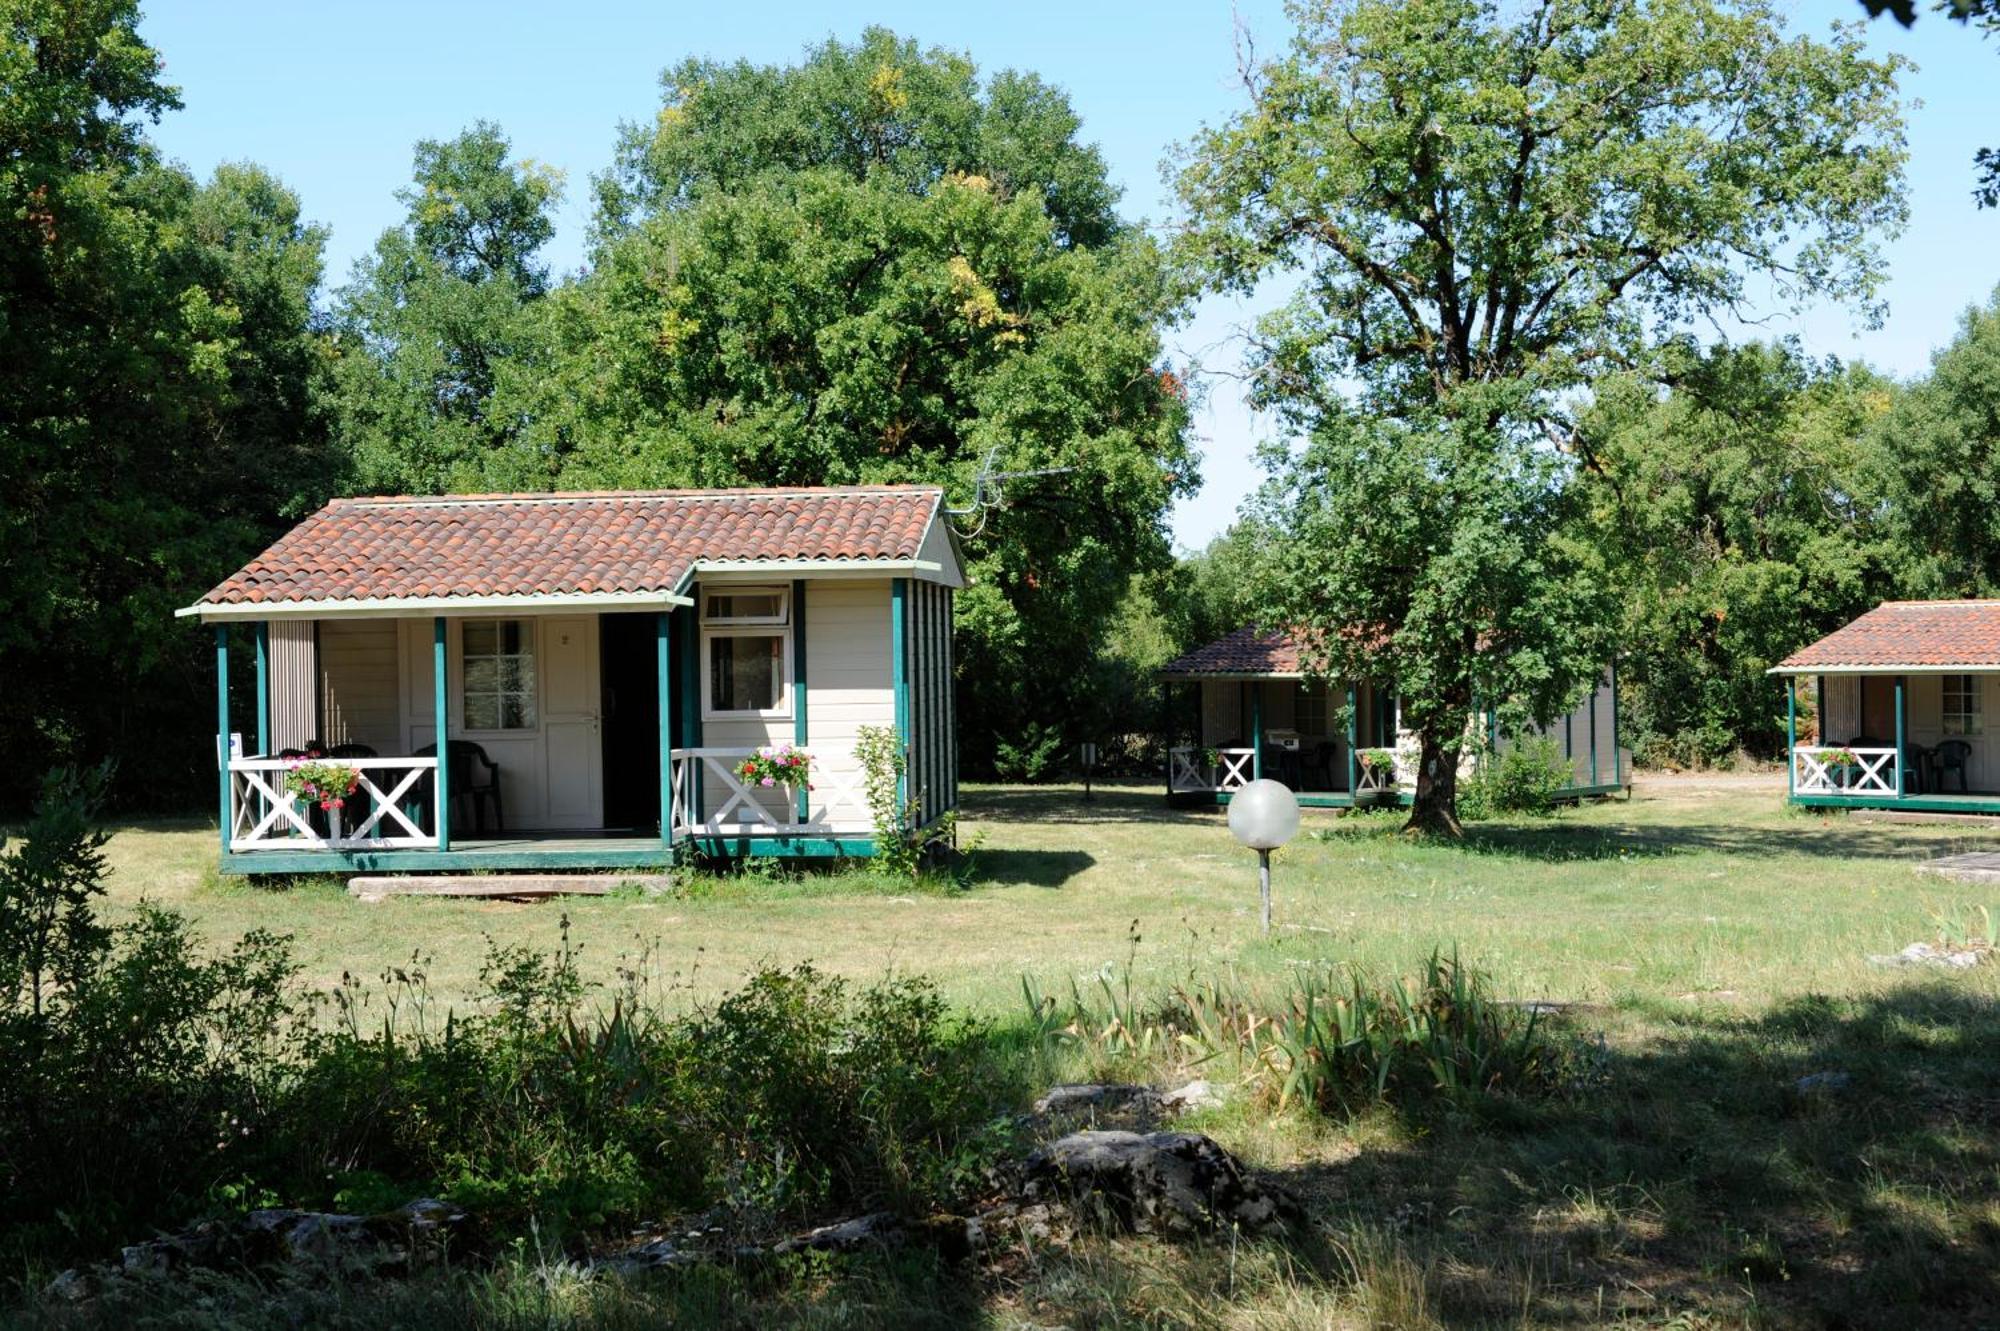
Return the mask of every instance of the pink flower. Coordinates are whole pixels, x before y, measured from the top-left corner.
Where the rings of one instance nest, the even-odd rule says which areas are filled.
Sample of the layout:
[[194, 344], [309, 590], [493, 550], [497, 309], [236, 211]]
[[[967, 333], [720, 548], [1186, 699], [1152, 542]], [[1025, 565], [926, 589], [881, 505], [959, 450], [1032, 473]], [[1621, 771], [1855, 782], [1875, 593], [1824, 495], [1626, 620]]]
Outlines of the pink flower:
[[760, 784], [764, 787], [773, 787], [776, 783], [773, 778], [767, 776], [762, 779]]

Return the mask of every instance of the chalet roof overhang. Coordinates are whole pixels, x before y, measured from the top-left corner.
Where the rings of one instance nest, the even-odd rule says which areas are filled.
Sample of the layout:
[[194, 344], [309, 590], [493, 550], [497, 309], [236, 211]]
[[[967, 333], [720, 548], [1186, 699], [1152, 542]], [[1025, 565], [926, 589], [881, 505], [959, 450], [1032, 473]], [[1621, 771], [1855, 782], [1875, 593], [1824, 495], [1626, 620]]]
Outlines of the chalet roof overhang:
[[343, 499], [330, 503], [179, 615], [214, 622], [266, 619], [399, 617], [423, 614], [534, 613], [660, 609], [693, 604], [688, 592], [698, 579], [915, 577], [956, 587], [966, 584], [958, 546], [944, 519], [941, 491], [934, 487], [885, 486], [767, 490], [614, 492]]
[[2000, 672], [2000, 599], [1884, 602], [1831, 634], [1799, 650], [1766, 672], [1775, 675], [1916, 675]]

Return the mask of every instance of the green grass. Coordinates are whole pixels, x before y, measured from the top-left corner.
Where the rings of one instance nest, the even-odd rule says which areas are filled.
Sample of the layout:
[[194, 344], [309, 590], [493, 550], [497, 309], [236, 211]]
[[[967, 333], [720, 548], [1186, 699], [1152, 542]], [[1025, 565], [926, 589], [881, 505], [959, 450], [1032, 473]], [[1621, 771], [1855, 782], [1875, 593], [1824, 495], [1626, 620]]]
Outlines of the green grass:
[[964, 834], [982, 841], [968, 891], [915, 890], [865, 871], [705, 882], [683, 897], [620, 895], [537, 905], [411, 898], [360, 905], [332, 878], [270, 884], [215, 875], [213, 829], [190, 825], [124, 827], [110, 845], [114, 907], [147, 898], [190, 911], [218, 939], [258, 925], [293, 934], [310, 983], [330, 987], [345, 971], [367, 977], [426, 953], [432, 991], [447, 1002], [473, 992], [487, 934], [503, 943], [553, 944], [558, 915], [568, 913], [586, 972], [605, 979], [640, 952], [709, 993], [726, 988], [757, 964], [805, 961], [863, 979], [894, 969], [927, 973], [960, 1005], [993, 1013], [1013, 1008], [1024, 972], [1050, 987], [1126, 959], [1136, 921], [1139, 982], [1164, 985], [1192, 971], [1232, 966], [1247, 976], [1280, 975], [1299, 960], [1333, 957], [1398, 971], [1453, 943], [1514, 994], [1673, 1012], [1711, 1003], [1749, 1010], [1800, 992], [1873, 993], [1907, 981], [1864, 960], [1935, 934], [1931, 913], [1987, 900], [1914, 874], [1913, 861], [1963, 845], [2000, 845], [2000, 830], [1880, 824], [1785, 810], [1778, 784], [1673, 780], [1642, 787], [1639, 797], [1577, 808], [1551, 820], [1473, 824], [1464, 846], [1410, 845], [1393, 817], [1308, 813], [1302, 838], [1274, 857], [1277, 930], [1268, 942], [1256, 931], [1254, 858], [1231, 841], [1220, 811], [1167, 811], [1153, 787], [1102, 788], [1088, 805], [1074, 787], [969, 789]]
[[[1167, 812], [1155, 790], [979, 789], [967, 793], [967, 832], [984, 838], [966, 891], [908, 891], [866, 873], [710, 882], [679, 898], [620, 896], [537, 906], [433, 900], [350, 901], [331, 880], [276, 890], [215, 878], [212, 833], [201, 828], [125, 828], [112, 843], [114, 900], [126, 909], [143, 895], [191, 911], [215, 939], [258, 924], [293, 933], [314, 985], [427, 956], [431, 989], [447, 1002], [472, 991], [484, 939], [549, 946], [566, 911], [587, 972], [603, 978], [638, 954], [703, 993], [734, 985], [753, 964], [805, 960], [864, 980], [894, 969], [931, 974], [957, 1004], [1018, 1025], [1024, 974], [1046, 992], [1125, 990], [1156, 997], [1186, 978], [1225, 974], [1274, 994], [1305, 964], [1348, 960], [1384, 976], [1410, 972], [1440, 946], [1489, 972], [1500, 995], [1575, 1003], [1556, 1025], [1596, 1048], [1595, 1073], [1568, 1094], [1461, 1107], [1383, 1106], [1346, 1117], [1284, 1112], [1242, 1090], [1200, 1125], [1305, 1198], [1314, 1223], [1291, 1244], [1083, 1242], [1065, 1248], [1003, 1247], [969, 1281], [923, 1266], [807, 1272], [764, 1288], [673, 1282], [631, 1287], [527, 1260], [454, 1286], [363, 1298], [353, 1324], [391, 1320], [433, 1298], [442, 1324], [641, 1325], [660, 1319], [743, 1325], [1929, 1327], [1994, 1325], [2000, 1296], [2000, 963], [1950, 975], [1879, 968], [1866, 962], [2000, 904], [2000, 891], [1953, 887], [1913, 872], [1922, 857], [2000, 842], [2000, 829], [1887, 824], [1785, 811], [1778, 782], [1725, 779], [1642, 783], [1639, 798], [1571, 810], [1550, 821], [1477, 824], [1461, 846], [1408, 843], [1390, 818], [1317, 816], [1275, 863], [1278, 930], [1267, 942], [1256, 931], [1254, 861], [1232, 844], [1220, 813]], [[1800, 1095], [1797, 1078], [1829, 1069], [1852, 1077], [1842, 1091]], [[1137, 1062], [1158, 1080], [1193, 1074], [1171, 1050]], [[1055, 1073], [1087, 1074], [1100, 1055], [1075, 1048]], [[263, 1325], [247, 1292], [241, 1325]]]

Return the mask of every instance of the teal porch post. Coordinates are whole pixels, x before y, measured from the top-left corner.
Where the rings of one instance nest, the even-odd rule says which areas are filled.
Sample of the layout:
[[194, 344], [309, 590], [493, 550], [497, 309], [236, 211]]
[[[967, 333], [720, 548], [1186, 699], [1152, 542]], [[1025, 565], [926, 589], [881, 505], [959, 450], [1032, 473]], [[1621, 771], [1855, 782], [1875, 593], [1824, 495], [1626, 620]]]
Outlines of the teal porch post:
[[1347, 790], [1351, 799], [1355, 795], [1358, 782], [1358, 757], [1356, 751], [1358, 739], [1358, 712], [1357, 691], [1351, 683], [1347, 690], [1347, 751], [1348, 783]]
[[268, 658], [269, 621], [256, 621], [254, 628], [256, 691], [256, 751], [259, 756], [270, 756], [270, 727]]
[[1894, 701], [1895, 709], [1895, 795], [1899, 800], [1905, 795], [1905, 741], [1906, 723], [1905, 706], [1906, 700], [1905, 677], [1896, 677]]
[[1263, 686], [1261, 681], [1253, 681], [1250, 685], [1251, 691], [1251, 733], [1252, 752], [1251, 771], [1253, 780], [1262, 778], [1263, 748], [1263, 725], [1262, 712]]
[[1591, 786], [1595, 787], [1599, 784], [1598, 735], [1596, 703], [1596, 688], [1595, 685], [1588, 701], [1589, 711], [1588, 736], [1590, 755], [1589, 761], [1590, 781]]
[[[807, 584], [803, 578], [794, 581], [792, 598], [794, 669], [794, 745], [805, 750], [809, 743], [807, 630], [806, 610]], [[810, 821], [811, 792], [802, 785], [796, 792], [797, 820], [801, 825]]]
[[[909, 578], [893, 579], [891, 586], [891, 635], [890, 648], [893, 686], [894, 718], [899, 750], [903, 756], [906, 769], [910, 742], [910, 711], [908, 645], [908, 600]], [[906, 770], [897, 783], [897, 807], [899, 816], [907, 800], [908, 775]]]
[[1796, 771], [1797, 710], [1796, 703], [1796, 676], [1788, 675], [1786, 679], [1787, 699], [1787, 741], [1788, 797], [1795, 795]]
[[435, 747], [437, 763], [435, 775], [437, 849], [441, 852], [450, 850], [449, 827], [450, 794], [449, 785], [449, 732], [447, 702], [447, 630], [445, 616], [434, 616], [433, 650]]
[[228, 630], [225, 624], [217, 623], [215, 629], [217, 683], [217, 756], [219, 772], [219, 822], [221, 851], [226, 854], [230, 850], [232, 777], [229, 770], [230, 750], [230, 709], [228, 689]]
[[671, 620], [669, 611], [659, 611], [655, 617], [655, 631], [658, 713], [660, 841], [664, 849], [673, 845], [671, 664]]

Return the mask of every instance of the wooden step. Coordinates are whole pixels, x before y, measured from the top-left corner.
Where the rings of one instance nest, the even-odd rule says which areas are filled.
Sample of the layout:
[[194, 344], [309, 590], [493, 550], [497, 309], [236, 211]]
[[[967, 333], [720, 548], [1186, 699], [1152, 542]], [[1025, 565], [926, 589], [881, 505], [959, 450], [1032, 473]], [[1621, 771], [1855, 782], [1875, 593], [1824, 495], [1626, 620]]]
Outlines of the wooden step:
[[674, 880], [668, 873], [606, 873], [540, 874], [448, 874], [360, 875], [349, 880], [349, 894], [364, 901], [378, 901], [390, 896], [430, 896], [530, 900], [569, 895], [605, 895], [617, 886], [630, 884], [645, 888], [667, 888]]
[[1985, 884], [2000, 882], [2000, 852], [1971, 852], [1934, 858], [1917, 865], [1918, 871], [1959, 882]]

